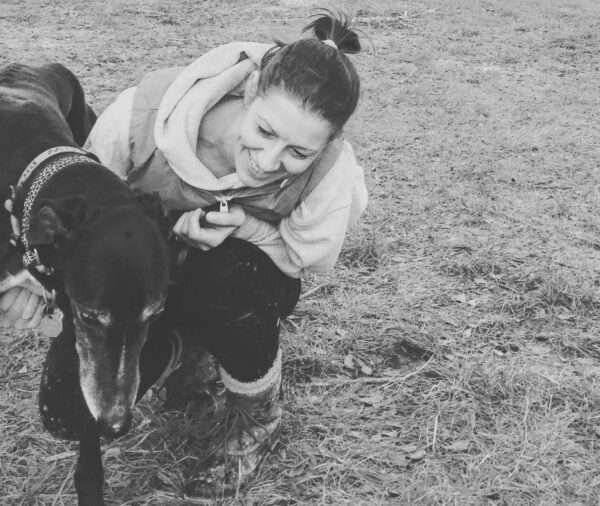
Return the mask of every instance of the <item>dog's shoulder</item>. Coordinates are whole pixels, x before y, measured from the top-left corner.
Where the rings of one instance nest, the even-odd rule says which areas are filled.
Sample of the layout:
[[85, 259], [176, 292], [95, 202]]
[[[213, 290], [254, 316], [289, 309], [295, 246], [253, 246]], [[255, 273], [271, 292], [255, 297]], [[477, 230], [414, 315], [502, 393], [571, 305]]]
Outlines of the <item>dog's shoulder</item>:
[[0, 106], [5, 115], [12, 112], [17, 113], [26, 109], [44, 108], [58, 110], [58, 104], [47, 84], [45, 76], [39, 72], [39, 68], [21, 63], [11, 63], [0, 68]]
[[51, 63], [38, 66], [29, 65], [24, 63], [10, 63], [0, 68], [0, 109], [4, 118], [20, 116], [31, 118], [39, 117], [39, 121], [32, 123], [35, 125], [42, 121], [42, 117], [54, 116], [53, 123], [59, 122], [68, 124], [73, 139], [80, 147], [84, 143], [97, 117], [85, 100], [84, 93], [78, 78], [68, 69], [60, 63]]

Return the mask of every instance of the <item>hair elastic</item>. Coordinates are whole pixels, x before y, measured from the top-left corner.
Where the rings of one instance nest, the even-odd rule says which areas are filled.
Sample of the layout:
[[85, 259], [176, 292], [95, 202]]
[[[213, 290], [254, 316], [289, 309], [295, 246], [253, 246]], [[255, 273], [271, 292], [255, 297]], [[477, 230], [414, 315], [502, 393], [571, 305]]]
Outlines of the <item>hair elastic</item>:
[[329, 46], [335, 48], [333, 49], [338, 49], [338, 47], [334, 41], [330, 39], [325, 39], [327, 40], [323, 40], [322, 42]]

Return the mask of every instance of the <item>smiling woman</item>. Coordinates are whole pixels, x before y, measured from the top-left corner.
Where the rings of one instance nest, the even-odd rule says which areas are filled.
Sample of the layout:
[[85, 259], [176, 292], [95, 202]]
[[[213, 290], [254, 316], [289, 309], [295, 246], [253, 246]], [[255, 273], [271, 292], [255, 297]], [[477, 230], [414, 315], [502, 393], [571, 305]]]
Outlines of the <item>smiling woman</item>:
[[[232, 427], [226, 427], [215, 467], [196, 479], [196, 492], [204, 494], [231, 492], [251, 478], [273, 444], [280, 426], [281, 353], [279, 349], [279, 323], [296, 305], [300, 291], [300, 277], [307, 271], [323, 272], [334, 266], [347, 231], [365, 209], [367, 196], [362, 169], [357, 165], [351, 146], [342, 137], [342, 128], [356, 108], [360, 90], [358, 74], [346, 54], [360, 51], [360, 43], [347, 18], [326, 12], [319, 15], [304, 29], [313, 35], [288, 44], [270, 44], [234, 42], [216, 48], [184, 68], [161, 69], [146, 75], [138, 85], [121, 93], [99, 118], [85, 145], [135, 189], [159, 193], [166, 208], [180, 214], [173, 228], [175, 237], [193, 247], [181, 267], [158, 325], [183, 337], [184, 356], [194, 356], [193, 349], [203, 345], [219, 360], [221, 378], [227, 389], [227, 409], [234, 412]], [[221, 202], [221, 212], [210, 211], [217, 202]]]
[[[250, 187], [262, 186], [266, 184], [300, 174], [307, 170], [328, 142], [332, 128], [328, 121], [318, 115], [307, 110], [299, 103], [293, 100], [283, 91], [272, 91], [266, 95], [253, 98], [246, 110], [239, 132], [239, 140], [236, 145], [235, 170], [242, 183]], [[249, 84], [253, 94], [257, 91], [250, 80]]]

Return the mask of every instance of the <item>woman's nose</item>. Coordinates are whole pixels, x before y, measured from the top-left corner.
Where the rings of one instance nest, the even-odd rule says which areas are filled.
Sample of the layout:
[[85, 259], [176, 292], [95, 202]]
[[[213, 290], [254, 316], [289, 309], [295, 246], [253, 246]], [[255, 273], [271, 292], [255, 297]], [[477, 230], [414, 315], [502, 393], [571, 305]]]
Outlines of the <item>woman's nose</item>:
[[281, 164], [281, 150], [275, 146], [271, 146], [266, 148], [261, 149], [258, 155], [257, 160], [260, 170], [264, 172], [275, 172], [280, 168]]

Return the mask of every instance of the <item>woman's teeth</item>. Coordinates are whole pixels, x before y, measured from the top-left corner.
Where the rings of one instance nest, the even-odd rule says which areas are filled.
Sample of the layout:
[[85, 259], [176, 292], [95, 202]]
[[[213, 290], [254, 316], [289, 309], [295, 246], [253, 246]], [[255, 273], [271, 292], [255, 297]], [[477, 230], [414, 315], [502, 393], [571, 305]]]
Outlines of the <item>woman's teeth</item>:
[[254, 161], [251, 156], [249, 156], [250, 164], [251, 167], [253, 171], [262, 176], [263, 172]]

